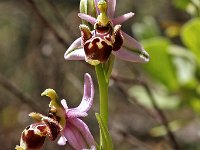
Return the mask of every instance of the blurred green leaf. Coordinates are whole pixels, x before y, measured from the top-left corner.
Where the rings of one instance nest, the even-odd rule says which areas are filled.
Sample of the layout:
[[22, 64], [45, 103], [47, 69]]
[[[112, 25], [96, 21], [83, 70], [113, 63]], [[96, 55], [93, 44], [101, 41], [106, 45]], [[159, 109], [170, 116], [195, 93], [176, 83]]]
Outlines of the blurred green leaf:
[[196, 97], [193, 97], [189, 102], [189, 104], [195, 112], [200, 113], [200, 99]]
[[174, 0], [172, 1], [175, 6], [180, 9], [185, 10], [188, 5], [190, 4], [191, 0]]
[[177, 79], [181, 85], [185, 85], [189, 83], [190, 84], [194, 81], [195, 83], [195, 77], [196, 65], [196, 61], [195, 63], [194, 58], [195, 58], [192, 52], [185, 48], [177, 45], [171, 45], [169, 48], [169, 52], [173, 57], [173, 64], [175, 65], [176, 69]]
[[[152, 92], [155, 98], [156, 102], [160, 108], [167, 109], [172, 109], [176, 108], [179, 104], [180, 102], [179, 98], [176, 96], [169, 95], [167, 94], [167, 90], [160, 85], [159, 86], [158, 84], [156, 89], [152, 89]], [[147, 107], [152, 108], [152, 104], [148, 94], [146, 92], [144, 88], [140, 86], [132, 86], [128, 91], [129, 95], [132, 96], [136, 97], [139, 102], [143, 105]]]
[[143, 41], [142, 44], [148, 52], [150, 56], [150, 62], [144, 65], [144, 67], [149, 74], [156, 80], [162, 83], [167, 87], [172, 90], [176, 90], [179, 87], [175, 72], [175, 69], [172, 63], [172, 61], [170, 56], [168, 53], [168, 49], [171, 43], [167, 39], [160, 37], [155, 37], [157, 38], [153, 38]]
[[142, 40], [144, 39], [148, 39], [153, 37], [158, 36], [160, 35], [160, 31], [158, 26], [154, 18], [150, 16], [146, 16], [143, 20], [142, 23], [134, 23], [132, 26], [132, 30], [134, 34], [137, 38], [138, 39]]
[[184, 25], [181, 31], [181, 36], [182, 40], [187, 47], [193, 52], [196, 57], [197, 62], [200, 64], [200, 41], [199, 43], [200, 37], [200, 18], [195, 18], [197, 19], [193, 19]]
[[[162, 125], [160, 126], [155, 127], [150, 130], [150, 134], [154, 137], [165, 136], [167, 133], [166, 128]], [[173, 131], [173, 132], [178, 130], [179, 129], [183, 126], [183, 121], [179, 120], [174, 120], [176, 121], [173, 121], [169, 123], [169, 128], [170, 126], [171, 131]]]

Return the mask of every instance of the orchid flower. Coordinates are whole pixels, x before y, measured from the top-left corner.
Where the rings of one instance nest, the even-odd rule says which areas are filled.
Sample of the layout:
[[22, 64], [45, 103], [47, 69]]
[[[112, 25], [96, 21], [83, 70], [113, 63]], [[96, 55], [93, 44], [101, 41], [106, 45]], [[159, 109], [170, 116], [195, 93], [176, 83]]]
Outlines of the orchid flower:
[[16, 150], [39, 150], [43, 146], [46, 136], [48, 136], [50, 140], [54, 141], [60, 133], [62, 135], [58, 141], [58, 145], [65, 145], [67, 141], [73, 148], [77, 150], [90, 149], [95, 150], [95, 142], [93, 136], [92, 136], [88, 127], [79, 117], [83, 117], [87, 116], [87, 112], [91, 107], [93, 102], [94, 94], [94, 90], [93, 83], [92, 79], [90, 75], [86, 73], [84, 79], [84, 92], [82, 100], [79, 106], [75, 108], [68, 108], [66, 101], [64, 99], [59, 102], [58, 97], [56, 93], [53, 89], [47, 89], [40, 95], [50, 97], [51, 100], [49, 106], [50, 108], [48, 116], [45, 116], [39, 113], [33, 113], [35, 112], [29, 114], [36, 122], [25, 128], [25, 129], [22, 133], [20, 142], [20, 146], [16, 146]]
[[135, 15], [131, 12], [116, 18], [114, 18], [115, 7], [116, 5], [116, 0], [107, 0], [107, 2], [104, 0], [94, 0], [95, 5], [97, 14], [97, 19], [87, 14], [79, 13], [78, 16], [82, 19], [90, 23], [94, 26], [94, 30], [92, 31], [85, 25], [81, 24], [79, 27], [81, 31], [82, 36], [75, 40], [67, 50], [64, 55], [65, 60], [84, 60], [92, 65], [96, 65], [100, 63], [105, 63], [108, 59], [111, 53], [117, 57], [124, 60], [132, 62], [137, 62], [144, 63], [149, 61], [149, 55], [139, 43], [133, 38], [125, 33], [126, 32], [121, 31], [121, 24]]
[[28, 115], [34, 119], [37, 122], [30, 125], [25, 128], [21, 135], [20, 144], [20, 146], [17, 145], [15, 148], [17, 150], [40, 150], [42, 147], [44, 143], [46, 136], [48, 136], [51, 141], [54, 141], [57, 137], [63, 128], [61, 126], [55, 118], [50, 118], [53, 116], [45, 116], [39, 113], [38, 113], [33, 112]]

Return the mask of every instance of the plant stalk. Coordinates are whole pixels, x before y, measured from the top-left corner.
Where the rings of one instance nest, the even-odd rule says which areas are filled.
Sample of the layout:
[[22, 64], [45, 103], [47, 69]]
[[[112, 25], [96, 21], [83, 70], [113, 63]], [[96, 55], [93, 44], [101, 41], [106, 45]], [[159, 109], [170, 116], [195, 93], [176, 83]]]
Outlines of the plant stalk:
[[[108, 128], [108, 81], [106, 79], [104, 68], [102, 64], [98, 64], [100, 65], [95, 66], [96, 74], [98, 82], [99, 87], [100, 103], [100, 114], [104, 123], [107, 128]], [[103, 148], [104, 143], [103, 145], [102, 134], [100, 130], [100, 144]]]

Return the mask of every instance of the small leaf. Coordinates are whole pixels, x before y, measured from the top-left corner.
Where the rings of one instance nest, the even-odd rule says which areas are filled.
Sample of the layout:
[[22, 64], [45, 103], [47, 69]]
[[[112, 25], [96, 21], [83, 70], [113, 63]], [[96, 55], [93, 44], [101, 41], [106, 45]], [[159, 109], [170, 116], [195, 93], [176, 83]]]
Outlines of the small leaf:
[[104, 145], [102, 146], [105, 146], [100, 148], [103, 150], [113, 150], [113, 146], [111, 137], [108, 130], [103, 121], [101, 116], [99, 116], [101, 115], [97, 113], [95, 114], [100, 128], [100, 132], [101, 131]]
[[191, 3], [191, 0], [174, 0], [172, 1], [175, 6], [180, 9], [185, 10], [190, 3]]
[[181, 38], [185, 45], [193, 52], [196, 57], [197, 62], [200, 64], [200, 41], [199, 43], [200, 35], [200, 18], [195, 18], [197, 19], [193, 19], [184, 25], [181, 31]]
[[112, 70], [115, 58], [115, 56], [111, 54], [107, 62], [103, 65], [104, 69], [105, 77], [108, 84], [110, 77]]
[[[155, 127], [150, 130], [150, 134], [154, 137], [165, 136], [167, 133], [166, 128], [162, 125], [160, 126]], [[184, 122], [180, 120], [176, 120], [174, 121], [173, 121], [169, 123], [169, 128], [170, 126], [171, 131], [173, 131], [173, 132], [178, 130], [179, 129], [183, 126]]]
[[[165, 109], [172, 110], [177, 108], [178, 105], [179, 107], [180, 102], [181, 102], [178, 96], [172, 95], [167, 94], [168, 90], [162, 86], [160, 85], [154, 85], [154, 89], [151, 90], [156, 102], [160, 108]], [[128, 90], [128, 94], [131, 96], [135, 97], [138, 101], [141, 104], [147, 107], [152, 108], [153, 108], [151, 100], [143, 87], [139, 86], [133, 86]]]
[[169, 53], [172, 55], [173, 59], [173, 64], [174, 64], [176, 68], [176, 72], [178, 81], [181, 85], [185, 85], [192, 82], [195, 82], [195, 74], [197, 65], [195, 61], [195, 58], [192, 52], [185, 48], [177, 45], [171, 45], [169, 48]]
[[140, 40], [147, 39], [160, 35], [160, 31], [158, 26], [154, 18], [150, 16], [145, 16], [147, 17], [143, 18], [142, 23], [134, 23], [132, 26], [132, 30], [135, 36]]
[[199, 114], [200, 112], [200, 101], [199, 97], [193, 96], [189, 101], [189, 105], [192, 109], [193, 110], [197, 113]]
[[172, 90], [177, 90], [179, 86], [178, 83], [176, 76], [175, 69], [172, 62], [171, 57], [168, 52], [168, 49], [171, 43], [167, 39], [160, 37], [156, 37], [146, 40], [142, 41], [142, 45], [143, 45], [145, 49], [147, 49], [150, 56], [151, 56], [151, 61], [150, 59], [149, 63], [145, 64], [144, 67], [148, 73], [152, 76], [152, 78], [162, 83], [167, 87]]

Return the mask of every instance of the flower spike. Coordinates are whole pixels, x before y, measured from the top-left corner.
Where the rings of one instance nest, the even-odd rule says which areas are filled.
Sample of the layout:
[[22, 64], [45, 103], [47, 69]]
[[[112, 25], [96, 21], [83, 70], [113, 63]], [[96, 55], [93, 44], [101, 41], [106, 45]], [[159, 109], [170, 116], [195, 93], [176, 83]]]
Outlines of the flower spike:
[[[122, 23], [134, 16], [134, 13], [130, 12], [114, 19], [114, 15], [116, 4], [116, 0], [94, 0], [95, 5], [97, 14], [97, 19], [87, 14], [79, 13], [78, 16], [82, 19], [94, 25], [94, 31], [84, 30], [81, 27], [82, 37], [82, 45], [80, 38], [76, 39], [68, 49], [65, 54], [65, 60], [84, 60], [92, 65], [96, 65], [100, 63], [105, 63], [108, 59], [111, 53], [112, 53], [117, 57], [124, 60], [128, 61], [133, 62], [145, 63], [149, 61], [149, 55], [140, 44], [136, 40], [125, 33], [120, 28]], [[85, 38], [87, 34], [92, 35]]]

